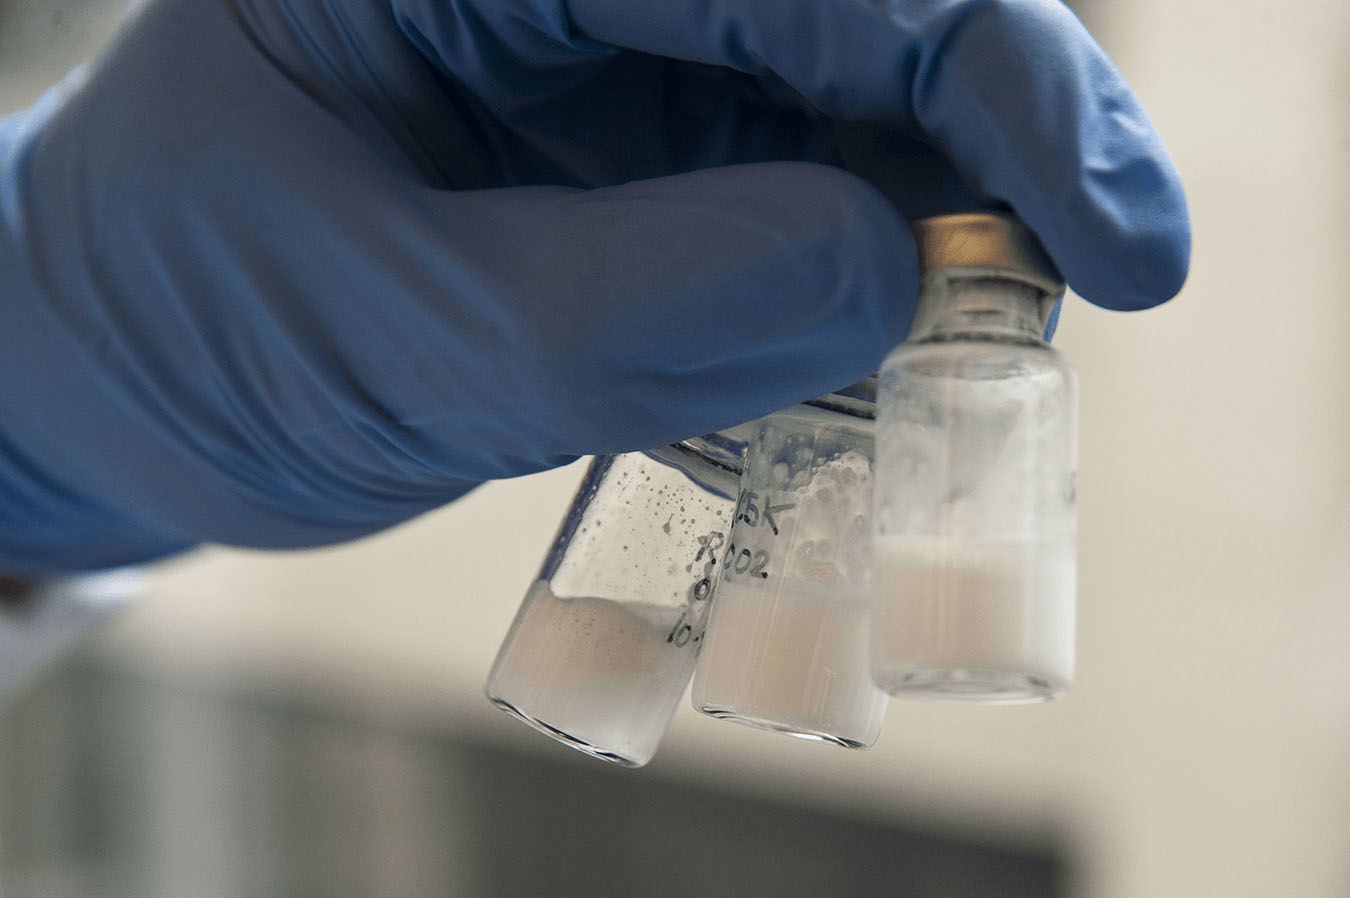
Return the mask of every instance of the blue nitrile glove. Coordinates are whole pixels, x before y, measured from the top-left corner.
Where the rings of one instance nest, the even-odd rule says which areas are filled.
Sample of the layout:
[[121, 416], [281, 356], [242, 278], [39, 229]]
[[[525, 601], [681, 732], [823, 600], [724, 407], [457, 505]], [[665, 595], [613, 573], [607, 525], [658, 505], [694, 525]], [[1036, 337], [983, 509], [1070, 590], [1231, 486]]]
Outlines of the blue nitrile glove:
[[540, 470], [584, 454], [639, 449], [736, 423], [858, 379], [906, 334], [918, 289], [915, 248], [902, 218], [980, 203], [1007, 205], [1036, 229], [1076, 292], [1109, 309], [1147, 308], [1175, 294], [1187, 272], [1188, 224], [1179, 181], [1139, 103], [1075, 18], [1054, 0], [222, 0], [153, 0], [79, 83], [0, 125], [0, 567], [38, 571], [129, 563], [205, 541], [280, 548], [338, 541], [383, 528], [454, 499], [480, 481]]

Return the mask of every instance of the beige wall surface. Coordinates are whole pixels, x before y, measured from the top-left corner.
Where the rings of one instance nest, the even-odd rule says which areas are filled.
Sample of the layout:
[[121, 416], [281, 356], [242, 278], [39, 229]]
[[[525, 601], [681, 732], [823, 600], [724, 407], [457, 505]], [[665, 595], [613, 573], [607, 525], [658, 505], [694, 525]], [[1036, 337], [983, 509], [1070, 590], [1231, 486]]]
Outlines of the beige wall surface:
[[[1076, 891], [1094, 898], [1193, 898], [1200, 895], [1329, 898], [1350, 895], [1350, 526], [1350, 253], [1350, 4], [1336, 0], [1282, 6], [1248, 0], [1138, 0], [1096, 7], [1093, 23], [1150, 110], [1184, 175], [1195, 219], [1193, 275], [1179, 299], [1157, 311], [1122, 316], [1075, 303], [1065, 312], [1057, 343], [1080, 368], [1083, 396], [1079, 672], [1073, 694], [1047, 706], [995, 709], [892, 703], [881, 743], [866, 753], [833, 752], [720, 724], [682, 708], [648, 776], [683, 778], [881, 817], [923, 820], [1014, 840], [1064, 832], [1081, 854]], [[104, 657], [163, 675], [291, 691], [307, 700], [535, 745], [534, 735], [506, 722], [481, 699], [482, 679], [580, 474], [573, 468], [486, 486], [457, 504], [387, 534], [337, 549], [282, 555], [210, 549], [151, 572], [152, 590], [99, 643]], [[0, 109], [18, 106], [104, 38], [115, 19], [116, 2], [46, 3], [0, 3]]]

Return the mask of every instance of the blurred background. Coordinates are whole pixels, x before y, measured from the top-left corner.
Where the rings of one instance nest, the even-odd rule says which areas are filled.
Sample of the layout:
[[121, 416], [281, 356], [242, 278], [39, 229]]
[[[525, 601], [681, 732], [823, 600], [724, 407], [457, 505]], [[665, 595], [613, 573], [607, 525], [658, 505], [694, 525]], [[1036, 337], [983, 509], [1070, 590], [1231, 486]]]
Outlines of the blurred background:
[[[1057, 339], [1083, 378], [1079, 680], [1069, 697], [1042, 707], [951, 707], [892, 701], [881, 743], [864, 753], [805, 744], [702, 718], [683, 705], [654, 763], [640, 772], [613, 770], [547, 741], [487, 705], [480, 690], [492, 658], [580, 477], [580, 466], [484, 487], [457, 504], [390, 533], [337, 549], [282, 555], [210, 549], [148, 571], [142, 595], [74, 651], [11, 688], [0, 711], [0, 896], [433, 896], [906, 896], [912, 898], [1350, 897], [1350, 261], [1350, 3], [1322, 0], [1279, 6], [1256, 0], [1083, 0], [1076, 7], [1146, 102], [1187, 182], [1196, 231], [1192, 277], [1178, 300], [1149, 314], [1123, 315], [1069, 303]], [[124, 0], [0, 0], [0, 111], [20, 107], [110, 37]]]

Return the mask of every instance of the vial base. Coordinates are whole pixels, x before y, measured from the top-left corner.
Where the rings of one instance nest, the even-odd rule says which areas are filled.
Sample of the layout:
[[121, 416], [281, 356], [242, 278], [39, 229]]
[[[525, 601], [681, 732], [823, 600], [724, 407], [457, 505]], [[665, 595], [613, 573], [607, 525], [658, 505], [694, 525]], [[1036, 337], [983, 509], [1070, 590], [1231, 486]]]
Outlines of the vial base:
[[940, 669], [881, 670], [875, 676], [876, 684], [893, 696], [946, 702], [992, 704], [1028, 704], [1049, 701], [1066, 691], [1069, 685], [1024, 672], [981, 669]]
[[591, 757], [623, 767], [631, 769], [640, 767], [647, 763], [648, 758], [631, 758], [590, 743], [530, 715], [503, 699], [489, 696], [490, 701], [499, 708], [543, 734]]
[[808, 741], [859, 750], [868, 748], [871, 743], [854, 740], [827, 732], [794, 728], [777, 721], [746, 716], [734, 710], [712, 706], [695, 704], [697, 710], [715, 718]]

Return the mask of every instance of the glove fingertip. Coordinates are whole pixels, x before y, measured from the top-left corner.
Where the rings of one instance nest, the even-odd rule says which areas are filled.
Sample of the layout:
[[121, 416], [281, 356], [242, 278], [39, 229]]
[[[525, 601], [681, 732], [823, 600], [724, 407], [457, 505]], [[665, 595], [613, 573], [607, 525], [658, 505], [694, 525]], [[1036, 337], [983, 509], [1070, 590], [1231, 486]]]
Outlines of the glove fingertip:
[[[1096, 211], [1100, 229], [1085, 242], [1081, 232], [1073, 242], [1083, 249], [1056, 259], [1075, 292], [1095, 305], [1115, 311], [1132, 311], [1152, 308], [1170, 300], [1181, 291], [1189, 272], [1191, 249], [1191, 232], [1184, 196], [1178, 182], [1174, 181], [1167, 190], [1154, 191], [1149, 202], [1140, 202], [1147, 193], [1135, 192], [1129, 209], [1106, 205]], [[1114, 196], [1121, 196], [1119, 186], [1112, 188]], [[1079, 222], [1090, 222], [1091, 218], [1084, 216]]]

